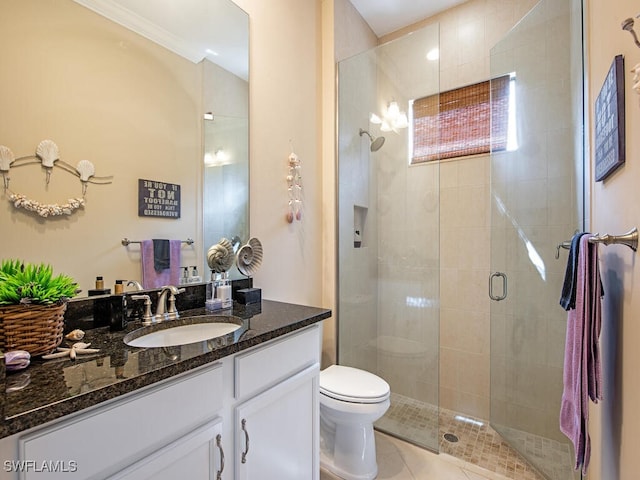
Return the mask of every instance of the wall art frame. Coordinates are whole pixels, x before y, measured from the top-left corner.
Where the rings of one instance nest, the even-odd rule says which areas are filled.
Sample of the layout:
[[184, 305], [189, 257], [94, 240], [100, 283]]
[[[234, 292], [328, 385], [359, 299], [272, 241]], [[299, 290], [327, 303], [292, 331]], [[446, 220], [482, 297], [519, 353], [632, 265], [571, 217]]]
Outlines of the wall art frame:
[[623, 55], [617, 55], [614, 59], [595, 102], [595, 166], [594, 170], [596, 182], [604, 180], [614, 171], [625, 163], [625, 105], [624, 82], [624, 59]]

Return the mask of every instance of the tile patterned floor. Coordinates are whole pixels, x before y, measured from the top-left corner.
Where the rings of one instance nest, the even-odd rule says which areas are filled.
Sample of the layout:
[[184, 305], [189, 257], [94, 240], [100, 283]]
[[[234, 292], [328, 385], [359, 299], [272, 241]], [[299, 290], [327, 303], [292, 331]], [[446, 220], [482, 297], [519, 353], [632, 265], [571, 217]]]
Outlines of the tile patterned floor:
[[[383, 433], [376, 431], [376, 445], [378, 461], [378, 475], [377, 480], [508, 480], [506, 477], [479, 467], [446, 454], [436, 454]], [[339, 480], [339, 478], [324, 470], [320, 471], [320, 480]]]
[[[410, 438], [417, 444], [433, 450], [439, 445], [440, 452], [475, 466], [511, 479], [522, 480], [543, 480], [542, 476], [538, 473], [484, 421], [470, 417], [461, 417], [455, 412], [443, 409], [392, 393], [392, 404], [386, 415], [376, 423], [376, 428], [396, 436]], [[569, 445], [513, 430], [506, 432], [511, 442], [515, 442], [528, 457], [537, 459], [536, 464], [541, 466], [546, 477], [553, 480], [568, 480], [574, 477], [571, 467]], [[444, 433], [452, 433], [458, 437], [459, 441], [452, 444], [443, 438]]]
[[488, 470], [516, 480], [545, 480], [528, 463], [487, 424], [478, 419], [466, 416], [461, 416], [449, 410], [441, 409], [440, 415], [441, 423], [440, 430], [443, 435], [445, 432], [452, 433], [458, 437], [459, 441], [455, 443], [447, 442], [441, 435], [440, 451]]
[[569, 443], [562, 443], [546, 438], [533, 435], [521, 431], [503, 427], [501, 431], [504, 436], [511, 444], [516, 445], [519, 450], [525, 453], [525, 457], [533, 461], [547, 478], [554, 480], [563, 480], [580, 479], [580, 474], [571, 468], [572, 462], [572, 451]]

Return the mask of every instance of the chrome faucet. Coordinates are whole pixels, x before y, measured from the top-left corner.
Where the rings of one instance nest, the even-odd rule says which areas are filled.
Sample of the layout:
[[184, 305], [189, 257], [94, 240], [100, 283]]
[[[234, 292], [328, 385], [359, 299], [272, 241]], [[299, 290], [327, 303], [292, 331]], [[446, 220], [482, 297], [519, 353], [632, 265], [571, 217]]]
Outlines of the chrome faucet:
[[142, 291], [143, 289], [142, 285], [137, 281], [135, 280], [129, 280], [126, 285], [127, 286], [132, 286], [134, 287], [136, 291]]
[[[171, 320], [179, 318], [179, 313], [175, 306], [175, 295], [185, 292], [184, 288], [179, 289], [171, 284], [167, 286], [163, 286], [158, 294], [158, 299], [156, 313], [153, 317], [153, 323], [159, 323], [166, 320]], [[166, 299], [168, 294], [168, 300]]]

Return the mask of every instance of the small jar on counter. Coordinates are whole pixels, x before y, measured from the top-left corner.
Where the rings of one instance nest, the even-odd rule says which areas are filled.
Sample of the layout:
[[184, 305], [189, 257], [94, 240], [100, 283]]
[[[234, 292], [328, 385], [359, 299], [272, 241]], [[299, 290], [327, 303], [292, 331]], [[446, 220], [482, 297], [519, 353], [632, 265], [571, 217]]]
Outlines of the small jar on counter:
[[87, 291], [88, 296], [108, 295], [111, 293], [111, 289], [104, 287], [104, 281], [103, 276], [97, 276], [95, 283], [95, 289], [91, 289]]

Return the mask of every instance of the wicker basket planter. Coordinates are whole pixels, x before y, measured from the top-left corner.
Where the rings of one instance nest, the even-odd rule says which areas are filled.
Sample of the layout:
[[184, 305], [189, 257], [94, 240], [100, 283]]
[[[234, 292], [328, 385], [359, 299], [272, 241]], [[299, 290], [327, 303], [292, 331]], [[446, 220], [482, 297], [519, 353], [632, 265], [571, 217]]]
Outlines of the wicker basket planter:
[[67, 305], [66, 301], [47, 305], [31, 304], [9, 305], [0, 306], [0, 350], [6, 351], [17, 350], [25, 350], [33, 356], [48, 354], [61, 344], [63, 338], [64, 320], [64, 315]]

